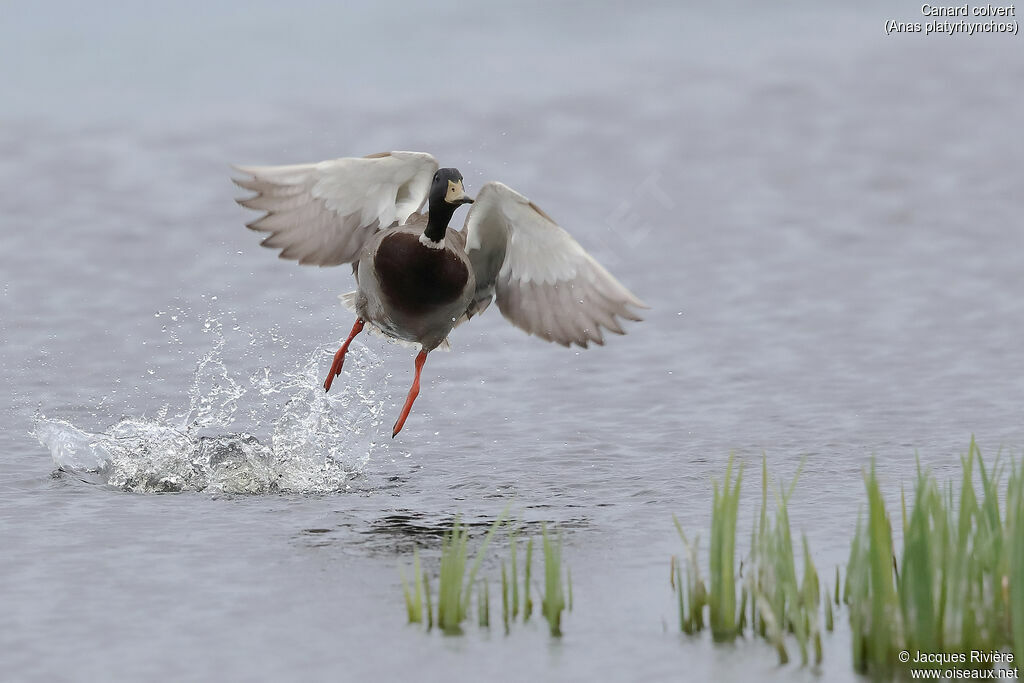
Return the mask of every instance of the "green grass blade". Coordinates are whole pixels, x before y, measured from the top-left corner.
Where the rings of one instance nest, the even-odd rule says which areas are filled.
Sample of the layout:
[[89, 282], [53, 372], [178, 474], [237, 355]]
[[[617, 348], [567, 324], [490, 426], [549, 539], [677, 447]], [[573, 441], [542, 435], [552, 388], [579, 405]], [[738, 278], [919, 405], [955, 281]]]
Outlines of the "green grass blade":
[[[495, 532], [508, 515], [508, 508], [505, 509], [491, 525], [488, 530], [480, 547], [475, 556], [474, 561], [468, 575], [464, 591], [464, 601], [468, 606], [469, 597], [471, 589], [480, 566], [487, 549]], [[465, 559], [465, 551], [463, 548], [463, 559]]]
[[434, 627], [434, 614], [431, 599], [430, 585], [429, 578], [424, 571], [422, 576], [424, 585], [424, 590], [427, 624], [427, 628], [428, 632]]
[[573, 589], [571, 569], [567, 567], [566, 571], [567, 583], [568, 599], [567, 608], [570, 613], [573, 609]]
[[518, 616], [519, 610], [519, 592], [517, 562], [517, 532], [513, 531], [510, 538], [511, 570], [511, 607], [512, 613], [511, 615], [513, 620]]
[[531, 572], [533, 549], [533, 539], [529, 538], [527, 542], [525, 560], [523, 591], [523, 616], [524, 622], [528, 621], [532, 613], [533, 605], [530, 592]]
[[546, 530], [546, 525], [542, 525], [542, 540], [545, 574], [544, 592], [542, 600], [542, 611], [549, 625], [551, 635], [559, 638], [562, 634], [560, 627], [562, 611], [566, 608], [562, 582], [561, 562], [562, 542], [560, 533], [556, 542], [551, 540]]
[[503, 561], [501, 568], [502, 605], [502, 619], [506, 636], [509, 632], [510, 624], [509, 593], [509, 589], [506, 565]]

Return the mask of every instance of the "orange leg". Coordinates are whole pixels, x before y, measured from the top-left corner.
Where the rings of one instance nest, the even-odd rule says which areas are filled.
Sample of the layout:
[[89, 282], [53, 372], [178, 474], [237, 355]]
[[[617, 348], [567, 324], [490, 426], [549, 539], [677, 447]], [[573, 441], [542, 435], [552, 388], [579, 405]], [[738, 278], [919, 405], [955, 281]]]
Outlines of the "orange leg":
[[415, 362], [415, 377], [412, 385], [401, 413], [393, 429], [393, 438], [400, 432], [403, 427], [412, 407], [413, 403], [418, 395], [421, 371], [426, 359], [427, 351], [420, 351], [416, 357]]
[[351, 342], [354, 338], [364, 328], [364, 321], [358, 317], [348, 337], [344, 343], [335, 354], [332, 365], [324, 384], [325, 391], [329, 391], [334, 378], [340, 375], [345, 356]]

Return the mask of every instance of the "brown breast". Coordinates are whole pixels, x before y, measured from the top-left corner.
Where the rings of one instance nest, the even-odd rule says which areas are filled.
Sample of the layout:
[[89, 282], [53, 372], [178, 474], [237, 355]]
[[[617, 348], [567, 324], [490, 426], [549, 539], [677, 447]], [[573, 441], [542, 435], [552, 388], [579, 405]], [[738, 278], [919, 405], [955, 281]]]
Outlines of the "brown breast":
[[453, 302], [463, 295], [469, 274], [466, 264], [448, 249], [432, 249], [420, 243], [417, 234], [396, 231], [382, 240], [374, 257], [374, 265], [382, 292], [390, 306], [407, 315], [425, 314], [438, 307]]

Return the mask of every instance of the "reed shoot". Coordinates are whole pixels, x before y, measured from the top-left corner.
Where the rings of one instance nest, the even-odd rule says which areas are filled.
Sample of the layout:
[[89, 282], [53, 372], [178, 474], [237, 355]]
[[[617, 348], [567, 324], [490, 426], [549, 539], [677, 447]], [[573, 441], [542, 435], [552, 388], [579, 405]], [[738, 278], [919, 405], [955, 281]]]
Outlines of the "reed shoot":
[[691, 543], [678, 520], [673, 519], [686, 552], [684, 561], [672, 558], [671, 584], [676, 592], [680, 630], [692, 635], [705, 629], [704, 608], [708, 607], [709, 621], [713, 639], [717, 641], [732, 640], [748, 631], [769, 641], [775, 648], [781, 663], [789, 662], [787, 638], [795, 638], [803, 663], [820, 662], [822, 654], [819, 613], [822, 591], [808, 543], [804, 537], [801, 558], [802, 569], [799, 578], [787, 508], [796, 481], [775, 496], [774, 515], [769, 517], [767, 465], [762, 461], [762, 496], [760, 512], [752, 534], [749, 554], [742, 566], [745, 572], [742, 576], [737, 570], [735, 549], [738, 507], [742, 480], [742, 465], [733, 479], [733, 461], [730, 457], [723, 485], [715, 484], [712, 502], [710, 577], [711, 591], [707, 591], [701, 575], [698, 557], [699, 537]]
[[[399, 568], [407, 614], [409, 623], [425, 623], [428, 631], [436, 624], [446, 634], [460, 634], [470, 608], [470, 604], [475, 592], [477, 625], [490, 628], [490, 585], [487, 577], [477, 581], [477, 575], [493, 534], [504, 521], [504, 513], [489, 528], [472, 563], [468, 562], [468, 531], [458, 518], [442, 537], [436, 607], [435, 613], [428, 573], [422, 570], [418, 549], [413, 550], [413, 580], [407, 581], [404, 571]], [[572, 610], [573, 592], [571, 573], [566, 568], [563, 582], [562, 534], [553, 537], [548, 534], [546, 526], [542, 526], [541, 538], [544, 561], [544, 582], [541, 591], [541, 611], [553, 636], [560, 637], [563, 612]], [[501, 593], [502, 623], [507, 634], [520, 613], [525, 623], [534, 610], [531, 593], [533, 538], [527, 539], [524, 572], [521, 587], [519, 577], [517, 532], [510, 533], [510, 558], [501, 564]]]
[[544, 558], [545, 574], [544, 594], [542, 600], [542, 612], [549, 625], [551, 635], [555, 637], [561, 637], [561, 615], [566, 607], [565, 592], [562, 581], [562, 540], [560, 534], [555, 542], [550, 539], [545, 526], [542, 526], [542, 541]]
[[[967, 454], [962, 457], [958, 495], [952, 481], [941, 487], [932, 474], [917, 467], [913, 499], [908, 513], [905, 495], [902, 499], [903, 544], [897, 560], [889, 519], [874, 466], [864, 475], [868, 501], [867, 518], [859, 520], [851, 549], [844, 592], [853, 632], [853, 660], [858, 671], [886, 675], [904, 667], [925, 668], [928, 662], [905, 664], [898, 660], [899, 651], [942, 653], [991, 652], [1005, 650], [1024, 656], [1024, 561], [1024, 509], [1022, 505], [1024, 475], [1014, 462], [1002, 487], [1004, 468], [998, 465], [989, 472], [973, 438]], [[993, 661], [972, 663], [968, 660], [964, 667], [991, 668]], [[1005, 504], [1000, 505], [1000, 490]]]

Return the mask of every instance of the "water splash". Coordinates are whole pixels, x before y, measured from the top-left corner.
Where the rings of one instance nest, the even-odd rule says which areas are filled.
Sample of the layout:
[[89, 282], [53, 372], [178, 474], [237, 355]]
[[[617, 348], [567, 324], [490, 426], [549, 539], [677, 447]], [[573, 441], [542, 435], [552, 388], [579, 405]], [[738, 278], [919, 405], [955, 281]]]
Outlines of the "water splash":
[[[214, 346], [198, 363], [188, 392], [189, 406], [183, 413], [171, 415], [167, 406], [154, 417], [126, 417], [100, 432], [87, 432], [64, 420], [37, 416], [33, 435], [49, 449], [57, 468], [128, 491], [143, 492], [210, 491], [237, 494], [285, 492], [320, 493], [346, 490], [377, 449], [386, 449], [388, 444], [376, 442], [384, 401], [366, 380], [370, 372], [381, 365], [380, 359], [366, 346], [353, 346], [346, 361], [344, 383], [329, 395], [322, 388], [323, 352], [318, 349], [298, 368], [276, 374], [266, 367], [243, 379], [236, 379], [224, 363], [225, 340], [217, 322], [213, 321]], [[247, 421], [263, 434], [262, 439], [244, 431], [217, 434]]]

